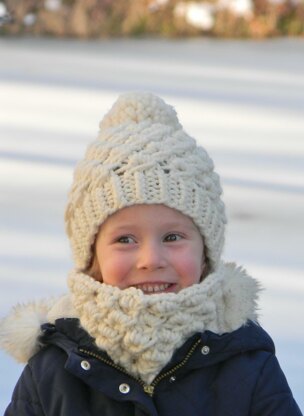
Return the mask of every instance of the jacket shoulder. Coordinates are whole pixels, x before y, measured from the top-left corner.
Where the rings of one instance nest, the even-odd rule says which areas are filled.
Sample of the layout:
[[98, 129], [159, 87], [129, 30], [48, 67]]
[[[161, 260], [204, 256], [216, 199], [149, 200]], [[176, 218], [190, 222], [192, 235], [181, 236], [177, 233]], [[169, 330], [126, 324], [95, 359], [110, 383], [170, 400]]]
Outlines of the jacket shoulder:
[[271, 354], [264, 363], [256, 383], [252, 403], [252, 415], [263, 415], [274, 414], [278, 416], [303, 416], [293, 397], [290, 387], [275, 355]]
[[234, 415], [249, 414], [252, 416], [274, 415], [279, 416], [300, 416], [302, 415], [294, 399], [284, 374], [279, 364], [274, 352], [259, 350], [243, 352], [231, 358], [221, 364], [220, 373], [216, 380], [214, 387], [218, 396], [223, 399], [216, 405], [220, 408], [216, 414], [229, 414]]
[[[43, 348], [31, 358], [21, 374], [13, 393], [12, 400], [4, 416], [20, 415], [18, 416], [43, 416], [46, 414], [53, 414], [51, 409], [55, 409], [59, 402], [63, 408], [55, 414], [65, 414], [60, 412], [68, 405], [71, 406], [71, 397], [75, 403], [75, 398], [81, 398], [84, 394], [84, 386], [78, 378], [74, 376], [65, 368], [68, 357], [65, 351], [54, 345], [50, 345]], [[75, 415], [77, 413], [75, 408]]]
[[[42, 397], [50, 397], [53, 395], [53, 378], [55, 374], [58, 374], [58, 369], [62, 368], [65, 359], [64, 352], [54, 346], [50, 346], [42, 349], [31, 358], [25, 367], [14, 389], [11, 401], [4, 414], [4, 416], [11, 416], [15, 415], [24, 416], [44, 416]], [[52, 393], [46, 395], [47, 391]]]

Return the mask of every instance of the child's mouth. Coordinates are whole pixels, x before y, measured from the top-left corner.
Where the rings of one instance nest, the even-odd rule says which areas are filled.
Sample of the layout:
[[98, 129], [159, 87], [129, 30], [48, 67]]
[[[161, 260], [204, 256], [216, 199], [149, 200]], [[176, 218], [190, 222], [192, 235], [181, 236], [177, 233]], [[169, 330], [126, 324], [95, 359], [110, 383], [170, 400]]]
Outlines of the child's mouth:
[[142, 290], [144, 294], [153, 294], [165, 292], [170, 292], [174, 285], [175, 284], [167, 283], [156, 283], [158, 284], [152, 283], [143, 283], [145, 284], [141, 284], [135, 285], [136, 288]]

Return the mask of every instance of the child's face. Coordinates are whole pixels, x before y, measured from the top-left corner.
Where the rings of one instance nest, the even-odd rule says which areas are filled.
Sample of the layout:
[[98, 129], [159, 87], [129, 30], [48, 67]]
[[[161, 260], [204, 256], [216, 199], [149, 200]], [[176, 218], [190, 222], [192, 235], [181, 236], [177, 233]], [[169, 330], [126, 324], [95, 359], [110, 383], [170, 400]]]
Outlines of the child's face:
[[163, 205], [136, 205], [119, 210], [108, 218], [102, 225], [96, 240], [96, 263], [99, 270], [94, 275], [104, 283], [124, 289], [133, 286], [140, 289], [147, 294], [166, 292], [177, 292], [186, 287], [199, 282], [205, 267], [203, 242], [200, 233], [190, 218], [175, 210]]

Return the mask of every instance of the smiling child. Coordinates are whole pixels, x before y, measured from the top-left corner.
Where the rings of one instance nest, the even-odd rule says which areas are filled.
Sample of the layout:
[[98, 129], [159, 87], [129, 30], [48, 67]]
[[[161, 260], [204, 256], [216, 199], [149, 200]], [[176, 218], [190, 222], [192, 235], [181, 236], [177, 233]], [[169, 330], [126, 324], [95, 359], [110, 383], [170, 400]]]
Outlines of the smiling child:
[[17, 307], [0, 323], [0, 345], [19, 361], [27, 363], [14, 391], [5, 416], [224, 416], [300, 416], [301, 412], [296, 404], [276, 357], [273, 341], [258, 323], [257, 310], [259, 284], [241, 268], [221, 261], [226, 220], [219, 177], [214, 171], [213, 162], [205, 150], [183, 130], [174, 109], [157, 96], [147, 93], [122, 94], [102, 120], [98, 137], [88, 148], [84, 159], [76, 167], [65, 216], [67, 234], [70, 239], [75, 265], [68, 277], [68, 293], [57, 299], [45, 300]]

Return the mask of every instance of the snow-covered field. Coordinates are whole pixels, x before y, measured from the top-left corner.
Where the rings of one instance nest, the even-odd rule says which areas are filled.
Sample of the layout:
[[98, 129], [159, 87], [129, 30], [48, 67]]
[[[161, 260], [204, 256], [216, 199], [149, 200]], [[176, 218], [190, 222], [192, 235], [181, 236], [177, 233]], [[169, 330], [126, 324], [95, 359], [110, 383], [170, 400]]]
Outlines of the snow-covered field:
[[[73, 167], [82, 156], [88, 142], [95, 138], [99, 121], [121, 91], [148, 90], [159, 94], [176, 107], [185, 129], [208, 149], [221, 175], [229, 220], [224, 257], [244, 265], [249, 273], [260, 279], [265, 289], [261, 297], [261, 323], [275, 340], [278, 357], [300, 406], [304, 410], [304, 334], [303, 327], [304, 305], [304, 50], [304, 42], [299, 40], [275, 40], [263, 42], [241, 42], [202, 40], [173, 41], [151, 40], [112, 40], [97, 42], [20, 39], [0, 39], [0, 271], [1, 291], [0, 316], [4, 316], [15, 303], [62, 293], [65, 289], [65, 277], [72, 264], [67, 240], [64, 233], [63, 215]], [[0, 413], [3, 412], [22, 367], [0, 352]]]

